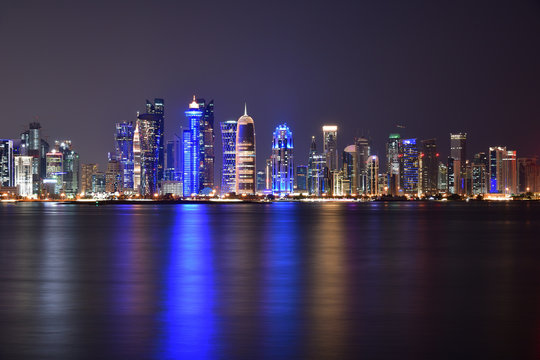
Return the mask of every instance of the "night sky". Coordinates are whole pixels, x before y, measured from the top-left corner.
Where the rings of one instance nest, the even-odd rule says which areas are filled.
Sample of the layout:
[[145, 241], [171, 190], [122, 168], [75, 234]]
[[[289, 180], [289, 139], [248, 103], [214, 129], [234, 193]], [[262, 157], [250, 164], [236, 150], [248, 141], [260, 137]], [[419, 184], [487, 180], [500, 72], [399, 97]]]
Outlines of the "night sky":
[[396, 123], [406, 125], [399, 132], [408, 137], [437, 138], [440, 154], [447, 157], [449, 150], [449, 131], [469, 133], [469, 157], [494, 145], [505, 145], [518, 151], [518, 156], [540, 154], [540, 2], [522, 0], [500, 1], [328, 1], [322, 2], [194, 1], [172, 1], [125, 2], [73, 1], [3, 1], [0, 10], [0, 104], [2, 108], [0, 138], [16, 138], [37, 116], [47, 140], [71, 139], [83, 163], [96, 162], [105, 165], [107, 151], [113, 151], [114, 122], [135, 120], [136, 112], [144, 109], [145, 99], [165, 98], [166, 114], [165, 127], [167, 140], [187, 122], [182, 114], [193, 95], [215, 100], [217, 162], [221, 164], [221, 142], [218, 121], [239, 118], [246, 100], [249, 113], [255, 120], [259, 169], [270, 154], [272, 131], [278, 123], [286, 122], [294, 132], [296, 164], [306, 164], [311, 135], [317, 135], [319, 150], [322, 146], [321, 126], [325, 123], [340, 125], [338, 140], [341, 149], [352, 142], [354, 136], [367, 135], [373, 140], [373, 152], [384, 158], [384, 146], [388, 133], [396, 131]]

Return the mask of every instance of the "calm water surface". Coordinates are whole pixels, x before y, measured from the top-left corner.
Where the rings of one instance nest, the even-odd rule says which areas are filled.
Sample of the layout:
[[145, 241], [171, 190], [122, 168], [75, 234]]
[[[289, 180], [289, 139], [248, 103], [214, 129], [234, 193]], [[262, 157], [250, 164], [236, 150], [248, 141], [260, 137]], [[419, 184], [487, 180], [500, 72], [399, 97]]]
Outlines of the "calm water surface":
[[224, 359], [437, 359], [482, 358], [525, 359], [540, 358], [540, 204], [534, 203], [404, 203], [334, 204], [307, 204], [285, 203], [263, 204], [111, 205], [0, 204], [0, 358], [55, 359], [103, 358]]

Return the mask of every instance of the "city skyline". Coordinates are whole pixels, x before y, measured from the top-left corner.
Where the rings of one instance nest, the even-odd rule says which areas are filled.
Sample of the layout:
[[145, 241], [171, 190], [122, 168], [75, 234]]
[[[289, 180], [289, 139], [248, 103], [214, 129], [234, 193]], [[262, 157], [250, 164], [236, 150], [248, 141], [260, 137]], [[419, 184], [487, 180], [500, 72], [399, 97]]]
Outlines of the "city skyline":
[[[528, 2], [488, 4], [456, 2], [436, 5], [425, 2], [414, 2], [408, 5], [390, 1], [369, 4], [338, 2], [331, 6], [313, 1], [307, 9], [299, 4], [288, 4], [285, 12], [278, 4], [233, 6], [229, 4], [190, 4], [189, 11], [174, 3], [162, 3], [154, 8], [132, 3], [129, 8], [109, 3], [105, 12], [98, 2], [84, 5], [36, 4], [33, 12], [11, 3], [4, 6], [0, 29], [0, 38], [8, 51], [2, 59], [3, 83], [0, 94], [5, 119], [2, 123], [3, 137], [14, 138], [37, 116], [46, 139], [70, 138], [84, 160], [105, 166], [106, 156], [93, 151], [96, 147], [114, 150], [109, 124], [135, 120], [134, 115], [140, 108], [140, 99], [164, 98], [167, 104], [166, 142], [183, 121], [184, 101], [194, 93], [216, 100], [215, 122], [237, 119], [242, 104], [246, 101], [257, 120], [259, 133], [269, 134], [278, 123], [286, 123], [295, 130], [296, 149], [308, 149], [312, 137], [323, 124], [339, 124], [343, 134], [371, 137], [374, 151], [383, 154], [387, 133], [398, 132], [404, 137], [437, 138], [443, 158], [448, 155], [447, 133], [465, 131], [472, 140], [469, 153], [476, 153], [498, 144], [520, 150], [524, 156], [540, 153], [532, 133], [540, 132], [540, 109], [536, 106], [540, 79], [540, 49], [533, 45], [540, 26], [534, 16], [540, 5]], [[133, 30], [133, 21], [160, 17], [159, 26]], [[147, 43], [164, 50], [165, 56], [137, 56]], [[258, 24], [247, 33], [232, 25], [247, 18]], [[190, 43], [190, 57], [184, 48], [174, 49], [173, 43]], [[307, 153], [296, 151], [298, 163], [307, 163]], [[271, 33], [264, 30], [275, 21], [283, 25]], [[271, 137], [260, 138], [260, 145], [271, 144]], [[264, 158], [258, 158], [257, 168], [264, 168]], [[396, 124], [407, 126], [405, 131], [396, 131]], [[38, 26], [39, 32], [25, 31]], [[243, 51], [251, 56], [236, 56]]]

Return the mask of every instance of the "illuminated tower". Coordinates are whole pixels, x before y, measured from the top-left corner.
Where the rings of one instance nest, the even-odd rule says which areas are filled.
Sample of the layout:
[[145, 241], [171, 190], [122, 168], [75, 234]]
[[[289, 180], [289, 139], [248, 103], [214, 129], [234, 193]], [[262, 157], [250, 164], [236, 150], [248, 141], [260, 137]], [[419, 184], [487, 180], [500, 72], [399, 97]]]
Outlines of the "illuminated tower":
[[123, 190], [134, 190], [134, 184], [134, 130], [132, 122], [116, 123], [115, 141], [116, 151], [116, 158], [121, 164], [123, 175]]
[[80, 184], [80, 175], [79, 154], [73, 150], [71, 140], [64, 140], [62, 141], [55, 141], [55, 151], [62, 153], [63, 157], [63, 191], [66, 195], [70, 195], [75, 196], [79, 192]]
[[220, 123], [222, 139], [223, 162], [221, 186], [221, 194], [231, 193], [236, 191], [236, 142], [237, 120], [228, 120]]
[[189, 130], [184, 130], [183, 135], [184, 162], [183, 165], [183, 196], [190, 196], [193, 194], [198, 194], [200, 190], [200, 178], [199, 174], [200, 168], [200, 137], [199, 133], [200, 129], [200, 120], [204, 112], [199, 109], [199, 105], [194, 94], [193, 100], [189, 105], [189, 109], [185, 111], [185, 115], [188, 119], [189, 123]]
[[439, 155], [437, 152], [436, 141], [435, 139], [430, 139], [426, 140], [421, 140], [421, 147], [422, 145], [420, 160], [421, 164], [420, 169], [420, 179], [419, 184], [421, 192], [426, 194], [433, 195], [438, 192], [438, 177], [439, 163], [438, 159]]
[[466, 143], [467, 133], [460, 133], [452, 134], [451, 132], [450, 137], [451, 148], [450, 151], [450, 157], [454, 160], [453, 169], [454, 173], [453, 176], [454, 190], [453, 192], [457, 194], [462, 194], [466, 193], [466, 151]]
[[33, 192], [33, 187], [32, 162], [33, 156], [14, 156], [15, 181], [14, 185], [18, 187], [20, 197], [21, 196], [31, 196]]
[[400, 181], [400, 165], [399, 156], [400, 134], [394, 133], [395, 134], [390, 134], [387, 142], [386, 147], [387, 167], [388, 179], [389, 193], [394, 196], [398, 195], [399, 191]]
[[13, 140], [4, 139], [0, 139], [0, 186], [14, 186], [14, 163], [13, 144]]
[[46, 154], [46, 177], [49, 183], [54, 184], [52, 193], [56, 194], [60, 194], [63, 184], [63, 156], [61, 152], [56, 152], [56, 149], [51, 152]]
[[502, 193], [504, 188], [503, 163], [503, 159], [506, 153], [506, 147], [489, 147], [489, 193]]
[[326, 161], [327, 166], [330, 171], [338, 170], [339, 165], [338, 158], [337, 135], [338, 127], [334, 125], [324, 125], [322, 129], [323, 131], [323, 150], [327, 160]]
[[199, 125], [199, 189], [205, 189], [203, 188], [214, 189], [214, 165], [215, 161], [214, 146], [215, 135], [214, 134], [214, 102], [212, 99], [210, 102], [206, 103], [205, 99], [196, 99], [202, 114]]
[[357, 178], [356, 191], [361, 194], [368, 192], [367, 163], [371, 152], [370, 148], [369, 139], [361, 137], [363, 138], [355, 138], [355, 146], [356, 158], [357, 166], [356, 164], [357, 173], [356, 180]]
[[[134, 164], [133, 175], [133, 188], [134, 192], [140, 193], [141, 179], [141, 147], [139, 127], [139, 123], [137, 120], [135, 127], [133, 138], [133, 160]], [[92, 187], [88, 187], [89, 189]], [[97, 168], [96, 171], [97, 173]]]
[[508, 150], [503, 156], [503, 165], [504, 193], [507, 195], [518, 194], [518, 178], [517, 155], [517, 151], [513, 150]]
[[356, 186], [357, 182], [357, 171], [356, 148], [354, 144], [346, 147], [343, 152], [343, 165], [344, 179], [348, 181], [348, 187], [345, 192], [348, 194], [356, 194], [357, 190]]
[[282, 124], [277, 126], [273, 134], [272, 151], [272, 192], [277, 195], [285, 195], [293, 192], [294, 182], [293, 141], [292, 132], [286, 124]]
[[375, 196], [379, 194], [378, 180], [379, 166], [379, 158], [375, 155], [371, 155], [373, 156], [369, 156], [366, 162], [367, 172], [367, 193], [372, 196]]
[[400, 174], [401, 186], [400, 186], [404, 193], [417, 195], [418, 191], [419, 173], [419, 154], [416, 139], [402, 139], [400, 147]]
[[247, 115], [247, 107], [246, 105], [244, 115], [239, 118], [237, 124], [236, 151], [236, 194], [255, 194], [256, 190], [256, 158], [254, 121], [251, 117]]

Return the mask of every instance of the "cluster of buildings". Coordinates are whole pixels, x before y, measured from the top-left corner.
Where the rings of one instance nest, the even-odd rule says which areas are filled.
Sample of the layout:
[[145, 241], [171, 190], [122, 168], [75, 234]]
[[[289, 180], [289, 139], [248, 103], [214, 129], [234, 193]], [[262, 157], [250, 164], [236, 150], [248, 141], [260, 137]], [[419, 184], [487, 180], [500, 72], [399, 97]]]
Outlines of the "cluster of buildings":
[[215, 148], [214, 103], [194, 96], [185, 112], [186, 125], [166, 143], [164, 134], [165, 108], [163, 99], [147, 101], [144, 113], [137, 113], [136, 120], [116, 123], [114, 137], [115, 150], [108, 154], [107, 169], [100, 171], [98, 164], [79, 164], [79, 156], [69, 140], [55, 141], [53, 147], [42, 138], [40, 123], [34, 122], [16, 139], [0, 140], [0, 191], [4, 194], [17, 194], [23, 197], [44, 198], [118, 196], [152, 198], [165, 195], [178, 197], [272, 195], [279, 197], [302, 194], [316, 197], [367, 196], [371, 197], [388, 196], [429, 197], [441, 194], [455, 194], [461, 196], [488, 195], [506, 197], [512, 195], [540, 192], [540, 169], [536, 157], [518, 157], [517, 152], [502, 146], [490, 147], [488, 151], [467, 156], [467, 133], [450, 133], [450, 156], [444, 160], [439, 157], [436, 139], [401, 138], [400, 134], [390, 134], [386, 142], [385, 166], [381, 165], [380, 157], [373, 153], [370, 138], [357, 137], [350, 145], [339, 147], [337, 125], [322, 126], [322, 149], [317, 146], [316, 136], [312, 136], [310, 148], [302, 155], [308, 155], [307, 164], [297, 164], [295, 160], [293, 132], [287, 124], [279, 124], [273, 133], [270, 155], [264, 163], [264, 169], [257, 169], [256, 154], [255, 121], [246, 111], [237, 120], [220, 121], [222, 164], [220, 181], [215, 180]]

